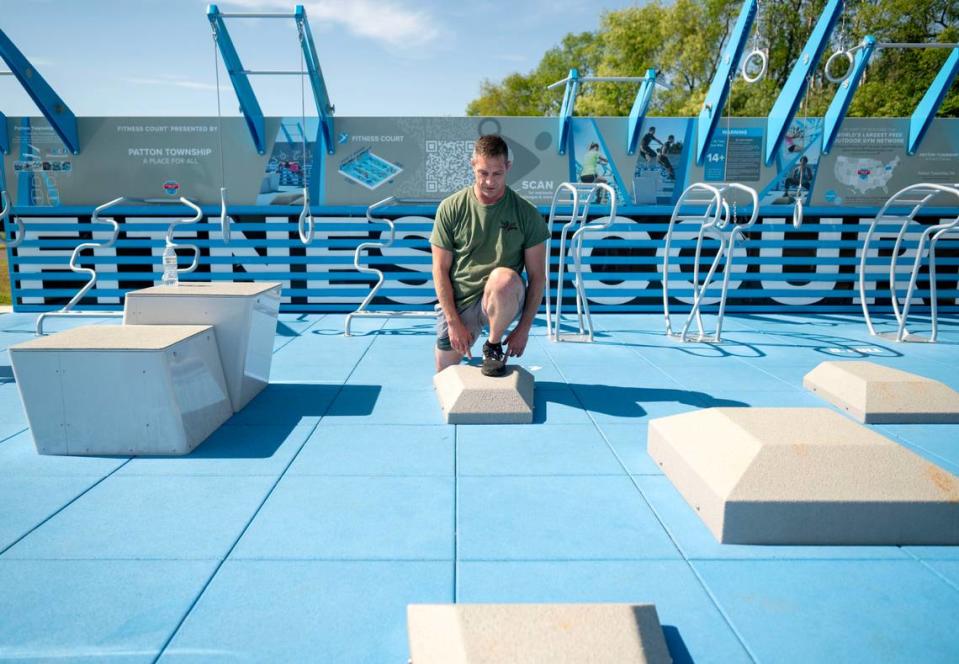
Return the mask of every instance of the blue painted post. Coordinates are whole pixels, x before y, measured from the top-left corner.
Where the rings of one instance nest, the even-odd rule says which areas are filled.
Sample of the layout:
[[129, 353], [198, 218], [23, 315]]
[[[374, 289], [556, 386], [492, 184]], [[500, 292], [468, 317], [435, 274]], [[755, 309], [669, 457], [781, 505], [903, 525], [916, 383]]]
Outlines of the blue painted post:
[[219, 10], [217, 6], [210, 4], [207, 13], [220, 52], [229, 75], [243, 114], [258, 154], [265, 154], [265, 123], [262, 111], [242, 64]]
[[0, 111], [0, 151], [4, 154], [9, 154], [10, 149], [8, 128], [7, 117]]
[[578, 70], [573, 67], [570, 71], [559, 116], [558, 139], [558, 143], [557, 148], [560, 155], [566, 154], [568, 141], [571, 127], [571, 119], [579, 86]]
[[68, 149], [74, 154], [79, 154], [80, 148], [76, 117], [66, 104], [55, 92], [1, 29], [0, 31], [0, 56], [6, 63], [19, 82]]
[[333, 114], [334, 108], [330, 101], [312, 34], [307, 19], [305, 10], [302, 5], [296, 5], [294, 15], [301, 35], [300, 39], [307, 71], [313, 93], [314, 99], [318, 114], [319, 130], [323, 135], [328, 154], [334, 154], [336, 143], [334, 139], [334, 123]]
[[768, 117], [766, 132], [765, 162], [767, 166], [771, 164], [801, 101], [806, 91], [808, 78], [817, 65], [826, 47], [830, 36], [841, 13], [843, 5], [842, 0], [829, 0], [791, 72]]
[[934, 80], [910, 118], [907, 152], [912, 156], [917, 151], [918, 147], [942, 103], [959, 71], [959, 45], [953, 49]]
[[628, 119], [627, 134], [627, 154], [631, 155], [635, 154], [636, 148], [644, 119], [654, 92], [656, 81], [656, 69], [648, 69], [645, 78], [638, 91]]
[[835, 96], [825, 114], [822, 153], [828, 154], [833, 143], [853, 97], [861, 81], [862, 76], [875, 49], [876, 41], [873, 36], [866, 36], [863, 41], [862, 47], [857, 51], [850, 74], [839, 86]]
[[697, 131], [698, 142], [696, 156], [697, 165], [702, 165], [713, 133], [722, 115], [724, 106], [727, 100], [731, 85], [731, 76], [742, 56], [757, 10], [757, 0], [747, 0], [742, 8], [727, 46], [710, 86], [703, 107], [698, 116]]

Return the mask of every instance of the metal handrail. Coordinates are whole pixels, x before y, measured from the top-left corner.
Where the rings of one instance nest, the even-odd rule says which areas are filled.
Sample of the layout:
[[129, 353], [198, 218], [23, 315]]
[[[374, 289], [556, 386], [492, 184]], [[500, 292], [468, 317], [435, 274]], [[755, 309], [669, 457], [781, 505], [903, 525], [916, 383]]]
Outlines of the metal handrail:
[[[549, 281], [551, 263], [550, 250], [546, 251], [545, 266], [547, 281], [545, 300], [547, 336], [554, 341], [562, 341], [561, 326], [564, 275], [567, 259], [567, 245], [573, 258], [574, 275], [573, 279], [576, 296], [578, 336], [593, 341], [593, 329], [582, 273], [582, 247], [585, 233], [603, 230], [609, 227], [615, 220], [617, 207], [616, 191], [606, 183], [565, 182], [560, 184], [554, 192], [547, 224], [549, 238], [552, 243], [554, 223], [565, 222], [560, 231], [555, 320], [554, 326]], [[587, 222], [591, 204], [601, 191], [606, 191], [610, 198], [610, 213], [606, 222]], [[559, 210], [569, 206], [570, 214], [564, 214]]]
[[[959, 215], [954, 220], [930, 226], [923, 231], [920, 237], [903, 305], [900, 312], [896, 283], [896, 271], [899, 253], [903, 240], [911, 222], [915, 221], [915, 216], [932, 198], [941, 193], [951, 194], [959, 198], [959, 184], [952, 186], [935, 183], [919, 183], [904, 188], [888, 199], [870, 225], [862, 246], [859, 270], [859, 285], [860, 299], [869, 335], [891, 338], [897, 341], [926, 341], [932, 343], [937, 341], [938, 325], [937, 288], [935, 274], [935, 247], [940, 238], [959, 229]], [[869, 246], [879, 221], [901, 223], [890, 259], [889, 282], [893, 312], [897, 323], [897, 331], [893, 334], [881, 334], [876, 332], [869, 311], [865, 288], [866, 266]], [[928, 239], [931, 316], [932, 328], [928, 339], [909, 333], [907, 329], [907, 319], [922, 262], [922, 253]], [[890, 208], [911, 206], [907, 214], [892, 214]]]
[[72, 253], [69, 263], [70, 270], [76, 273], [88, 273], [89, 279], [84, 285], [63, 308], [55, 312], [45, 312], [39, 315], [36, 324], [36, 335], [40, 336], [44, 335], [43, 329], [45, 320], [54, 317], [119, 317], [123, 315], [118, 312], [81, 312], [73, 311], [73, 307], [83, 299], [96, 283], [97, 277], [95, 269], [80, 266], [77, 262], [81, 252], [87, 249], [109, 248], [115, 245], [119, 232], [119, 225], [115, 219], [111, 217], [100, 220], [100, 214], [107, 209], [126, 200], [124, 197], [119, 197], [95, 208], [91, 220], [91, 225], [104, 221], [111, 224], [113, 230], [109, 239], [104, 243], [87, 242], [79, 244]]
[[377, 282], [360, 304], [357, 309], [346, 316], [344, 327], [344, 336], [351, 336], [351, 325], [353, 317], [398, 318], [435, 318], [435, 313], [415, 311], [370, 311], [366, 308], [373, 300], [385, 281], [385, 273], [377, 268], [361, 265], [360, 260], [363, 252], [370, 249], [377, 249], [381, 250], [392, 246], [395, 240], [395, 222], [391, 219], [384, 217], [379, 219], [373, 216], [374, 211], [389, 205], [435, 205], [438, 201], [431, 199], [403, 199], [391, 196], [368, 206], [366, 213], [366, 218], [369, 223], [381, 222], [386, 223], [389, 229], [389, 235], [386, 241], [371, 241], [360, 243], [355, 250], [353, 264], [356, 270], [365, 274], [377, 274]]
[[224, 186], [220, 188], [221, 203], [220, 216], [221, 234], [225, 245], [229, 245], [231, 237], [231, 232], [230, 225], [233, 221], [231, 217], [228, 216], [226, 198], [227, 190]]
[[[671, 217], [665, 240], [662, 287], [666, 334], [682, 341], [720, 341], [727, 299], [732, 260], [737, 241], [745, 239], [745, 232], [757, 223], [759, 216], [758, 194], [753, 188], [737, 183], [722, 183], [714, 185], [703, 183], [694, 183], [685, 190], [678, 200]], [[672, 328], [669, 307], [669, 258], [673, 232], [678, 220], [692, 220], [700, 222], [695, 249], [692, 280], [693, 290], [693, 303], [679, 333], [675, 333]], [[719, 266], [725, 260], [715, 335], [706, 334], [701, 312], [702, 302]], [[751, 199], [751, 213], [746, 223], [739, 223], [736, 203], [730, 207], [727, 196], [733, 189], [747, 193]], [[703, 241], [706, 237], [719, 241], [719, 247], [701, 284], [699, 278]], [[706, 205], [703, 214], [682, 215], [682, 208], [693, 204]], [[689, 330], [695, 320], [698, 333], [695, 337], [690, 337]]]
[[[6, 223], [9, 218], [12, 207], [9, 197], [6, 190], [0, 190], [0, 220], [0, 226], [6, 229]], [[16, 226], [16, 238], [11, 242], [8, 233], [7, 242], [7, 246], [11, 248], [17, 248], [22, 242], [25, 236], [25, 225], [20, 217], [14, 215], [14, 222]]]
[[175, 220], [170, 223], [165, 234], [165, 240], [166, 244], [171, 246], [175, 249], [181, 248], [186, 249], [192, 249], [194, 253], [194, 258], [189, 268], [177, 269], [178, 274], [184, 274], [192, 272], [198, 267], [200, 254], [200, 249], [198, 245], [194, 244], [178, 244], [173, 242], [173, 235], [177, 226], [184, 223], [193, 223], [202, 220], [203, 216], [201, 208], [185, 197], [180, 197], [179, 201], [194, 211], [194, 217], [186, 219]]

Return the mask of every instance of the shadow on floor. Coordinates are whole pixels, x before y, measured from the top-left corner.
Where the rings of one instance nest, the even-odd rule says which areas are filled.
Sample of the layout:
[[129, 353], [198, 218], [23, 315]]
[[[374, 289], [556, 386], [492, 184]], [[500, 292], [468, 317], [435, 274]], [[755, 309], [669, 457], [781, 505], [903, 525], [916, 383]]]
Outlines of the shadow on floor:
[[314, 419], [329, 416], [365, 416], [371, 414], [382, 389], [380, 385], [300, 384], [271, 383], [252, 401], [229, 420], [229, 424], [258, 425], [276, 425], [294, 427], [305, 419]]
[[669, 625], [662, 625], [662, 629], [673, 664], [693, 664], [694, 661], [685, 644], [679, 631], [675, 626]]
[[590, 384], [580, 384], [543, 381], [537, 383], [537, 392], [545, 402], [541, 412], [534, 413], [534, 423], [545, 423], [547, 404], [551, 402], [577, 409], [586, 410], [615, 417], [636, 418], [644, 417], [647, 413], [641, 404], [655, 402], [669, 402], [683, 404], [699, 408], [722, 407], [748, 407], [744, 402], [715, 398], [707, 393], [676, 389], [631, 387]]

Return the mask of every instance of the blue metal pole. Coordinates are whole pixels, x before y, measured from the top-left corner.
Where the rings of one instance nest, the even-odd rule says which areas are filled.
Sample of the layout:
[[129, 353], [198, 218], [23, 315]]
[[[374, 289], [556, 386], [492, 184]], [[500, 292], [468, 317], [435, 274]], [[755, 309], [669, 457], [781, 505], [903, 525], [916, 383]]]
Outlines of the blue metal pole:
[[771, 164], [806, 91], [808, 78], [817, 65], [828, 43], [829, 38], [841, 13], [843, 5], [842, 0], [829, 0], [804, 47], [768, 117], [766, 132], [765, 161], [767, 166]]
[[751, 28], [757, 12], [757, 0], [747, 0], [742, 8], [727, 46], [710, 86], [703, 107], [698, 116], [696, 163], [702, 165], [712, 136], [721, 117], [731, 86], [731, 75], [738, 65], [749, 36]]
[[640, 86], [629, 116], [627, 130], [627, 154], [631, 155], [635, 153], [643, 122], [654, 92], [657, 74], [655, 69], [648, 69], [644, 80]]
[[822, 153], [828, 154], [835, 139], [853, 97], [861, 81], [862, 76], [874, 51], [876, 42], [875, 38], [871, 36], [865, 36], [862, 46], [857, 52], [849, 75], [839, 86], [835, 96], [825, 114]]
[[910, 118], [907, 151], [912, 156], [917, 150], [928, 129], [959, 71], [959, 45], [953, 49], [934, 80]]
[[569, 137], [571, 126], [571, 119], [579, 86], [578, 70], [574, 68], [570, 70], [558, 121], [558, 141], [557, 146], [558, 154], [562, 155], [567, 152], [567, 142]]
[[330, 101], [312, 34], [307, 19], [305, 10], [302, 5], [296, 5], [294, 14], [301, 36], [301, 46], [306, 64], [307, 74], [310, 81], [319, 120], [319, 129], [322, 133], [328, 154], [334, 154], [336, 143], [334, 139], [334, 123], [333, 116], [334, 108]]

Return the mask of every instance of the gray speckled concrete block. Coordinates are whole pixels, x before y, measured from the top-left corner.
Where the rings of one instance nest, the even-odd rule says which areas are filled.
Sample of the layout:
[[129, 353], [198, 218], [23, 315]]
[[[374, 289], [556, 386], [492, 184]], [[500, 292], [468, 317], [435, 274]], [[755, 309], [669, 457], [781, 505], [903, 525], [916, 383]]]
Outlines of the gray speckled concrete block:
[[501, 664], [505, 662], [522, 662], [526, 664], [569, 664], [587, 662], [598, 664], [669, 663], [671, 659], [654, 605], [598, 604], [457, 604], [453, 605], [410, 605], [407, 610], [411, 660], [412, 664]]
[[461, 364], [452, 366], [435, 375], [433, 380], [439, 401], [447, 422], [451, 424], [524, 424], [532, 422], [533, 410], [534, 379], [531, 373], [519, 366], [508, 366], [506, 375], [499, 377], [483, 376], [479, 367]]
[[943, 383], [907, 372], [866, 361], [825, 361], [804, 376], [803, 386], [845, 411], [860, 422], [871, 423], [959, 423], [959, 393]]
[[959, 479], [897, 443], [827, 408], [714, 408], [651, 420], [648, 431], [648, 452], [721, 543], [760, 544], [875, 545], [959, 545]]

